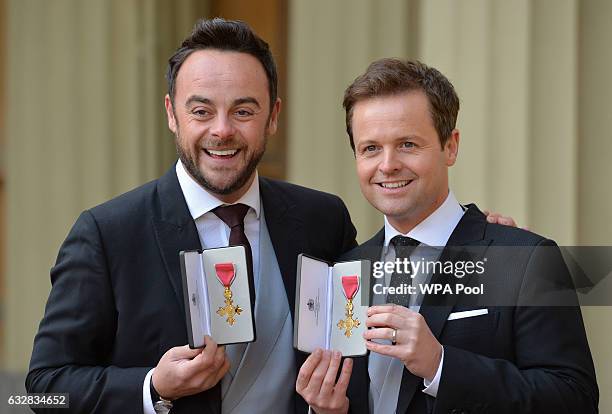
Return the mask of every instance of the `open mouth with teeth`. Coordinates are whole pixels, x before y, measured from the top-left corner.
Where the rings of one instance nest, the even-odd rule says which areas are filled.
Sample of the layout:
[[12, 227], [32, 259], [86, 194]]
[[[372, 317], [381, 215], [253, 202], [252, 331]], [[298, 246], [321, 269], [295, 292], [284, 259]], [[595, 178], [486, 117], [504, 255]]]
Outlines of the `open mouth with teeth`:
[[379, 186], [386, 189], [396, 189], [405, 187], [413, 181], [411, 180], [400, 180], [402, 181], [386, 182], [378, 183]]
[[226, 158], [230, 158], [236, 155], [239, 151], [238, 149], [228, 149], [220, 150], [204, 149], [207, 155], [208, 155], [214, 158], [218, 158], [222, 159]]

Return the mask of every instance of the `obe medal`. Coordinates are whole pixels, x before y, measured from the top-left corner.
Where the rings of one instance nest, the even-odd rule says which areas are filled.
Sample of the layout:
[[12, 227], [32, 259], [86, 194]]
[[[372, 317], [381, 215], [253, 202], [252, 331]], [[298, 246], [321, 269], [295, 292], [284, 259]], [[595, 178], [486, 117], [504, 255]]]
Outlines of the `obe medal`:
[[236, 275], [234, 263], [217, 263], [215, 267], [216, 274], [218, 279], [224, 287], [224, 301], [225, 305], [219, 308], [216, 313], [222, 317], [227, 317], [226, 321], [231, 327], [236, 323], [235, 315], [240, 315], [243, 309], [233, 303], [231, 287]]
[[359, 279], [357, 275], [351, 276], [342, 276], [341, 280], [344, 294], [347, 300], [345, 307], [345, 319], [338, 321], [337, 327], [341, 330], [345, 330], [344, 334], [347, 338], [351, 337], [353, 328], [359, 327], [360, 321], [353, 317], [353, 299], [359, 288]]

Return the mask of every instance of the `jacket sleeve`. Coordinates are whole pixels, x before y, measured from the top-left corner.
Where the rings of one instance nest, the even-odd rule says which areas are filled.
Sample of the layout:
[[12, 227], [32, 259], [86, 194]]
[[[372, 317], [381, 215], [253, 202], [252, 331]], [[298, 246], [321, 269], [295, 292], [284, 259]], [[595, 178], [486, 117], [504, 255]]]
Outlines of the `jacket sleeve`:
[[[527, 264], [518, 299], [525, 305], [514, 307], [513, 338], [514, 360], [496, 359], [451, 346], [445, 346], [445, 357], [440, 386], [437, 395], [435, 413], [445, 413], [450, 411], [477, 413], [548, 413], [598, 413], [598, 391], [593, 364], [580, 311], [567, 269], [557, 246], [551, 240], [545, 240], [535, 249]], [[556, 289], [564, 295], [547, 298], [542, 296]]]
[[342, 215], [341, 217], [342, 229], [342, 236], [341, 249], [340, 254], [343, 254], [356, 247], [358, 244], [356, 240], [357, 231], [351, 219], [350, 215], [346, 206], [342, 200], [338, 197], [339, 209]]
[[142, 387], [145, 376], [152, 367], [128, 367], [111, 365], [114, 340], [117, 324], [116, 308], [104, 248], [98, 227], [92, 214], [86, 211], [79, 217], [61, 248], [55, 265], [51, 271], [52, 287], [38, 333], [35, 338], [29, 370], [26, 380], [26, 390], [33, 393], [69, 393], [69, 409], [59, 409], [58, 412], [98, 413], [121, 412], [137, 413], [142, 412]]

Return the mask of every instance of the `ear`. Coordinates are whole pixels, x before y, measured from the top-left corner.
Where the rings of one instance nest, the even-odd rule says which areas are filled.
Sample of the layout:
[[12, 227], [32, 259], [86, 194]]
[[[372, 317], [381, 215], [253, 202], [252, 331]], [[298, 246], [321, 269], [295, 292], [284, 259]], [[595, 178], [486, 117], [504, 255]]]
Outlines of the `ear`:
[[177, 133], [177, 122], [174, 115], [174, 111], [173, 109], [172, 102], [168, 94], [166, 94], [165, 97], [165, 107], [167, 116], [168, 126], [171, 131], [176, 135]]
[[454, 165], [456, 161], [458, 153], [460, 134], [458, 129], [454, 129], [451, 134], [445, 145], [444, 149], [446, 160], [446, 165], [450, 167]]
[[269, 135], [273, 135], [276, 133], [278, 124], [278, 120], [281, 109], [281, 99], [279, 98], [278, 97], [273, 107], [270, 115], [269, 120], [267, 131], [268, 136]]

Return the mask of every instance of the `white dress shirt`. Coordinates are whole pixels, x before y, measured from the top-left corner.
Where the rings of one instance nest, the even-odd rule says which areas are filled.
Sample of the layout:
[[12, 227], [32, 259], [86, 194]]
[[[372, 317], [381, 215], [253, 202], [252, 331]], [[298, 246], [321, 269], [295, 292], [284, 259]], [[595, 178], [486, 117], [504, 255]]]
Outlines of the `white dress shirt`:
[[[211, 211], [215, 208], [226, 204], [205, 190], [187, 173], [180, 160], [176, 163], [176, 172], [181, 189], [184, 196], [190, 213], [195, 222], [202, 248], [205, 249], [228, 246], [229, 242], [230, 228]], [[245, 233], [251, 246], [253, 261], [253, 272], [255, 285], [257, 285], [259, 277], [259, 238], [261, 205], [258, 176], [257, 172], [252, 183], [247, 191], [235, 204], [241, 203], [250, 207], [244, 219], [244, 225]], [[155, 414], [150, 393], [150, 382], [154, 368], [148, 372], [143, 385], [143, 406], [144, 414]]]
[[[437, 260], [452, 233], [464, 214], [464, 210], [457, 201], [453, 193], [450, 190], [443, 204], [430, 215], [406, 234], [401, 233], [390, 224], [386, 216], [384, 220], [385, 237], [381, 261], [395, 261], [395, 249], [389, 247], [392, 238], [399, 235], [412, 238], [420, 242], [410, 256], [411, 260], [416, 261], [420, 258], [426, 257], [427, 260]], [[400, 360], [371, 352], [368, 369], [371, 378], [370, 389], [370, 399], [371, 409], [376, 413], [381, 412], [394, 412], [395, 406], [400, 389], [404, 366]], [[424, 387], [423, 392], [433, 397], [437, 396], [444, 358], [444, 350], [442, 350], [441, 360], [434, 377], [431, 382], [424, 379]], [[410, 297], [409, 307], [417, 313], [420, 309], [421, 297]], [[431, 275], [417, 272], [413, 284], [428, 282]], [[389, 286], [391, 273], [385, 273], [385, 286]], [[431, 249], [437, 247], [441, 249]]]

